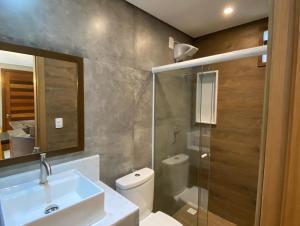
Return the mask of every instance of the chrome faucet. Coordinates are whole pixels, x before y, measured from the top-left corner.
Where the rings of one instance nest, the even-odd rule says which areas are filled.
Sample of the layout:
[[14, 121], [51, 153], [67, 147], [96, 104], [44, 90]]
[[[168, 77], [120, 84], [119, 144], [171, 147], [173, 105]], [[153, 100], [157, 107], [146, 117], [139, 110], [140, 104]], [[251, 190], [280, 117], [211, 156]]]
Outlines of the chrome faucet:
[[50, 176], [52, 173], [51, 167], [49, 163], [46, 160], [46, 153], [42, 153], [41, 155], [40, 153], [40, 184], [44, 184], [47, 183], [48, 179], [47, 181], [47, 176]]

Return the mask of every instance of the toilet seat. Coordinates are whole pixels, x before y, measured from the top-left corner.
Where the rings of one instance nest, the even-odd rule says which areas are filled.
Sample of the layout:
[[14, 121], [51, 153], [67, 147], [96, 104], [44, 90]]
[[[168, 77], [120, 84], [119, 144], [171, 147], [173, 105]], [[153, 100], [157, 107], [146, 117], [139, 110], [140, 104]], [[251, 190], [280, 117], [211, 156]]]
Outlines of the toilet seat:
[[155, 213], [152, 213], [147, 217], [140, 222], [140, 226], [183, 226], [183, 225], [173, 218], [162, 212], [159, 211]]

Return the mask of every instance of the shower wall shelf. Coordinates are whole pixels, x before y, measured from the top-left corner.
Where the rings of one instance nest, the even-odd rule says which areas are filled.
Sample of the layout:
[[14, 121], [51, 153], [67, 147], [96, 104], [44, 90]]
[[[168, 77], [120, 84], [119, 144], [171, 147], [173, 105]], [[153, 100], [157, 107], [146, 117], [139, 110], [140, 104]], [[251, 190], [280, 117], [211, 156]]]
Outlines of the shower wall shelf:
[[187, 149], [189, 150], [200, 151], [200, 131], [190, 131], [186, 133], [187, 137]]
[[197, 73], [197, 78], [196, 101], [196, 115], [195, 119], [196, 123], [211, 124], [215, 125], [217, 121], [217, 107], [218, 85], [218, 70], [213, 71], [201, 72]]
[[210, 151], [210, 135], [202, 133], [201, 134], [199, 130], [193, 130], [195, 131], [190, 131], [186, 132], [187, 140], [187, 149], [190, 150], [196, 151], [200, 151], [200, 146], [201, 148], [201, 152], [205, 153], [209, 153]]

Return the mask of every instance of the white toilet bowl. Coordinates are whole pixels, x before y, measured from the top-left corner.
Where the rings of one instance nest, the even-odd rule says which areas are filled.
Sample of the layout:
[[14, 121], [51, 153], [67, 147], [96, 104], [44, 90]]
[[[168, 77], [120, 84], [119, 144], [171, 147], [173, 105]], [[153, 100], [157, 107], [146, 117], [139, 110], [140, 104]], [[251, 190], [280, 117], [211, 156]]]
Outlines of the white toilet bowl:
[[166, 214], [162, 212], [159, 211], [155, 213], [152, 213], [146, 217], [146, 218], [140, 221], [140, 226], [183, 226], [178, 221]]
[[143, 226], [184, 226], [176, 220], [170, 216], [164, 213], [159, 211], [155, 213], [152, 213], [153, 208], [154, 190], [154, 170], [147, 168], [145, 168], [125, 176], [116, 180], [116, 187], [118, 192], [134, 203], [139, 207], [140, 225]]

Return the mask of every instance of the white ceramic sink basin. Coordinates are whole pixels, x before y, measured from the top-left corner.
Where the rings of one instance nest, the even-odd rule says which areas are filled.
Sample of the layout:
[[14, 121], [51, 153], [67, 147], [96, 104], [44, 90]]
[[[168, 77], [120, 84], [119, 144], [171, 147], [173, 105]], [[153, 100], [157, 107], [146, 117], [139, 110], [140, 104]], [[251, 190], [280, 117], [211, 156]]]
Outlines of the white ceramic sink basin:
[[48, 177], [48, 183], [44, 185], [39, 184], [39, 180], [37, 180], [0, 190], [0, 215], [1, 219], [0, 224], [2, 226], [70, 226], [89, 226], [101, 220], [105, 216], [104, 207], [104, 191], [99, 186], [95, 184], [76, 170], [72, 170]]

